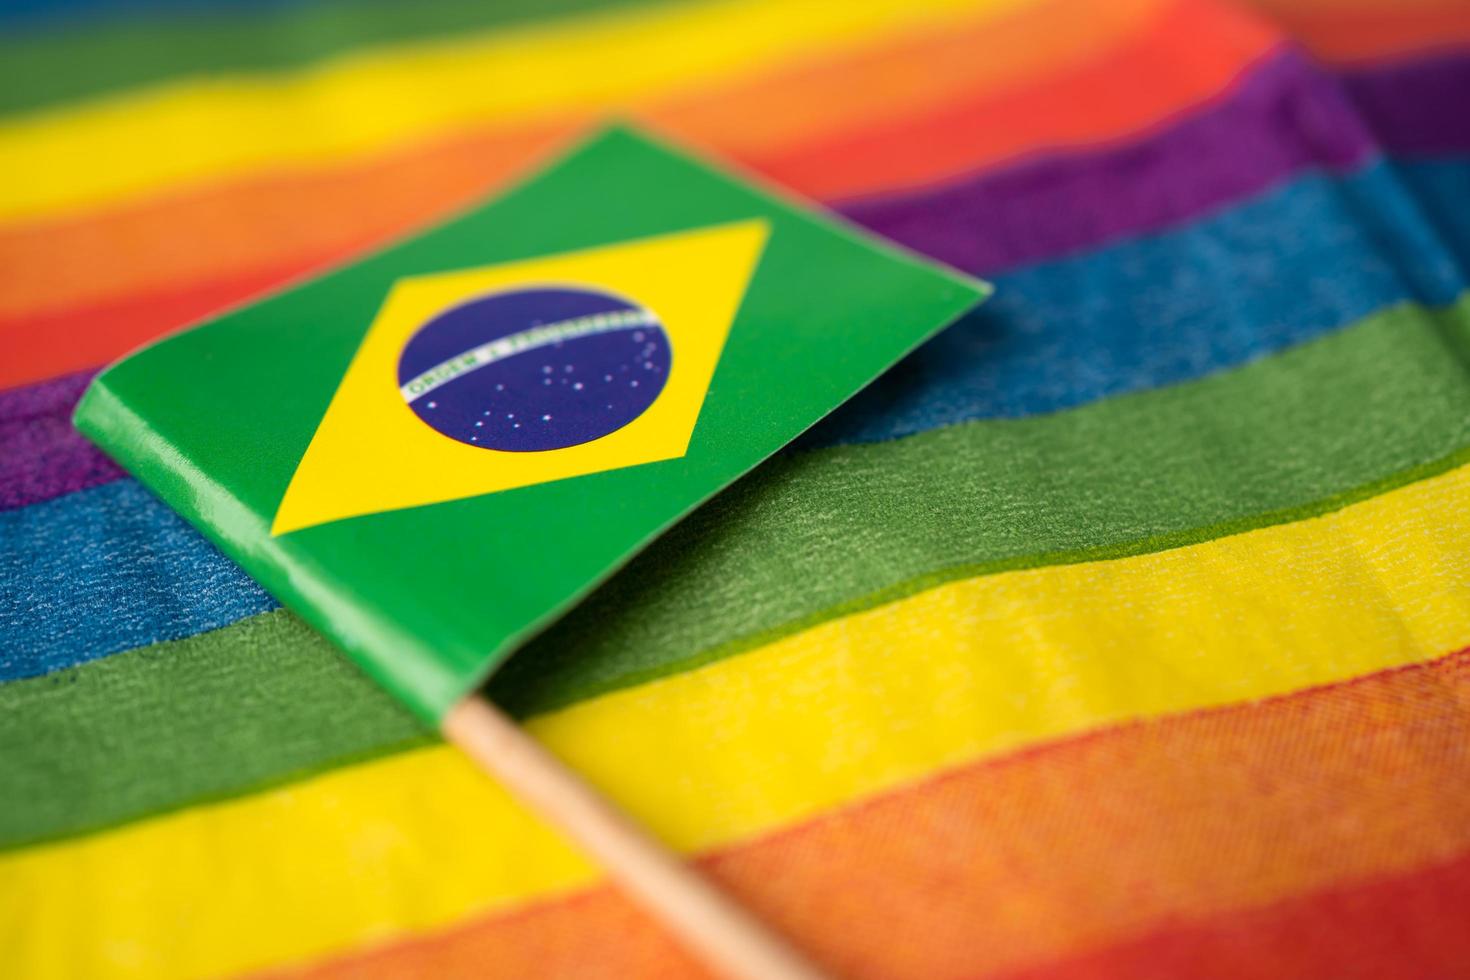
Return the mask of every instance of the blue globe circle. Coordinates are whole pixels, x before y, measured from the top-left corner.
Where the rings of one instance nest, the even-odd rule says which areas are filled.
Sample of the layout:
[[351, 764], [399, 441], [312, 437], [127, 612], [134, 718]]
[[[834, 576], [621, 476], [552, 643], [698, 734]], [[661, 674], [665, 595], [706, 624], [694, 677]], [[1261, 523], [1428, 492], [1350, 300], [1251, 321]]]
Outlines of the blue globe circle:
[[513, 290], [477, 298], [441, 313], [420, 327], [403, 347], [398, 364], [398, 382], [404, 398], [418, 417], [442, 434], [472, 446], [503, 451], [526, 452], [554, 450], [589, 442], [622, 428], [645, 412], [661, 392], [669, 376], [672, 354], [666, 331], [650, 311], [624, 298], [590, 288], [558, 287]]

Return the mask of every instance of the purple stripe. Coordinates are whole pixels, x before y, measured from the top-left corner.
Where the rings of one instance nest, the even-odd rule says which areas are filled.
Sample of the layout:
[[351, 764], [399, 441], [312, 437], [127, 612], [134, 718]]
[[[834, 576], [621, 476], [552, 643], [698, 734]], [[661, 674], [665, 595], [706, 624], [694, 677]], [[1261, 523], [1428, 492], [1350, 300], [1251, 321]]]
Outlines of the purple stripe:
[[0, 392], [0, 510], [13, 509], [114, 480], [124, 473], [73, 429], [70, 423], [72, 408], [95, 372], [85, 371], [44, 383]]
[[1293, 49], [1285, 49], [1257, 64], [1222, 96], [1145, 139], [1084, 154], [1051, 155], [924, 192], [863, 202], [844, 208], [848, 216], [874, 231], [970, 272], [984, 275], [1033, 261], [1054, 258], [1118, 238], [1168, 227], [1265, 189], [1306, 167], [1351, 168], [1373, 152], [1373, 140], [1335, 81]]
[[1470, 153], [1470, 53], [1448, 53], [1397, 63], [1351, 71], [1342, 77], [1350, 96], [1381, 143], [1388, 151], [1403, 154], [1444, 155]]

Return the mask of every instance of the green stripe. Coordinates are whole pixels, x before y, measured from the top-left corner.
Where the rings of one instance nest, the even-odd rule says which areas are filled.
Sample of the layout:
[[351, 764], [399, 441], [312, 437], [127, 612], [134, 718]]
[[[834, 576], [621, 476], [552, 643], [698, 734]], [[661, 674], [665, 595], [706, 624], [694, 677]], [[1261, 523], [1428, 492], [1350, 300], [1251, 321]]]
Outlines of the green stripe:
[[427, 40], [630, 5], [634, 0], [500, 0], [494, 3], [465, 3], [458, 0], [419, 0], [409, 3], [380, 0], [330, 0], [326, 3], [291, 5], [254, 12], [218, 13], [205, 17], [105, 24], [79, 31], [19, 35], [0, 42], [0, 113], [11, 113], [177, 78], [229, 72], [261, 72], [292, 68], [363, 47]]
[[92, 831], [126, 820], [253, 791], [329, 767], [427, 743], [434, 735], [325, 640], [290, 613], [278, 609], [196, 637], [140, 648], [50, 675], [0, 686], [0, 846], [10, 847]]
[[[1038, 418], [970, 423], [889, 443], [828, 449], [778, 458], [681, 525], [549, 634], [512, 660], [491, 685], [495, 697], [524, 716], [723, 657], [813, 623], [975, 573], [1148, 552], [1320, 513], [1452, 467], [1470, 457], [1470, 301], [1443, 312], [1401, 306], [1290, 352], [1208, 379]], [[0, 687], [0, 844], [10, 846], [64, 836], [289, 779], [311, 771], [421, 743], [428, 735], [312, 632], [279, 611], [194, 638], [119, 655], [51, 676]]]

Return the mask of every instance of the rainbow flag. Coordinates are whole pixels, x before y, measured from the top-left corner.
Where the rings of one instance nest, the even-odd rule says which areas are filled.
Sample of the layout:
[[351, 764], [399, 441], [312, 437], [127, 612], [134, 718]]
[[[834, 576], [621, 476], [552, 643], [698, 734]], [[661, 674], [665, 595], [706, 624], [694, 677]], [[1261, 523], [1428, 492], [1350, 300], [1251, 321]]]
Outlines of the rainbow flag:
[[68, 0], [0, 12], [0, 767], [0, 954], [7, 977], [695, 976], [698, 970], [569, 850], [69, 427], [70, 412], [96, 367], [142, 342], [427, 226], [510, 183], [617, 113], [725, 158], [911, 249], [996, 283], [995, 297], [917, 351], [804, 438], [674, 529], [497, 673], [488, 690], [552, 750], [838, 975], [863, 977], [1446, 976], [1468, 969], [1470, 878], [1470, 190], [1470, 5], [1454, 0], [912, 0], [798, 4], [761, 0], [504, 2], [487, 9], [440, 0]]

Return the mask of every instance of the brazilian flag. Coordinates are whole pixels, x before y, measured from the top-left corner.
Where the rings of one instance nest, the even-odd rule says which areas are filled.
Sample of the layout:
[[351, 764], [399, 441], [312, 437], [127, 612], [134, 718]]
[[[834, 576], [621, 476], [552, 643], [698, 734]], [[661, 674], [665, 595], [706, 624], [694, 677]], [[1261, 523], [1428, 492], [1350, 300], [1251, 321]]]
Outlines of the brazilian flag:
[[134, 354], [100, 375], [78, 408], [76, 424], [298, 613], [329, 636], [423, 716], [434, 721], [510, 653], [677, 519], [787, 443], [987, 293], [983, 284], [913, 256], [626, 128], [599, 135], [505, 195], [406, 242], [235, 311]]

